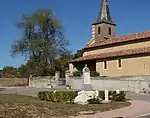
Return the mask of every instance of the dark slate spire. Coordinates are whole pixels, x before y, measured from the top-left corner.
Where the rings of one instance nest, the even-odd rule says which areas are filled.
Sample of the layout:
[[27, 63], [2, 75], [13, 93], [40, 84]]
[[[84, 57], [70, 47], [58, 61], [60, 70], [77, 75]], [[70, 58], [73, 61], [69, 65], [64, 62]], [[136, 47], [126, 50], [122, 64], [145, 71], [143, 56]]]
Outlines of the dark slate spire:
[[98, 18], [93, 24], [97, 24], [103, 22], [110, 23], [111, 24], [115, 24], [112, 20], [109, 9], [108, 4], [108, 0], [102, 0], [101, 3], [101, 8], [99, 13]]
[[102, 0], [100, 13], [98, 19], [102, 20], [106, 20], [110, 22], [112, 22], [111, 16], [109, 11], [108, 2], [107, 0]]

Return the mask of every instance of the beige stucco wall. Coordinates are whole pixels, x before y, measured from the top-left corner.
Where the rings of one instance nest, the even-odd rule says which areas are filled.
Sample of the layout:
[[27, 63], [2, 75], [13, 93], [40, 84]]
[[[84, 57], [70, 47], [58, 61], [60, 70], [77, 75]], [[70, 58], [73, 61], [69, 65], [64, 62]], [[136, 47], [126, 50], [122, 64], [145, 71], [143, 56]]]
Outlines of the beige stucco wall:
[[84, 52], [83, 56], [85, 56], [95, 54], [109, 52], [117, 51], [121, 50], [125, 50], [137, 48], [147, 47], [150, 46], [150, 41], [146, 41], [148, 42], [142, 42], [130, 44], [118, 46], [107, 48], [100, 49], [89, 51]]
[[112, 76], [110, 77], [119, 76], [125, 76], [140, 75], [150, 75], [150, 56], [144, 56], [146, 57], [142, 56], [144, 57], [140, 57], [130, 58], [122, 59], [122, 67], [120, 68], [118, 68], [118, 60], [113, 60], [107, 61], [107, 68], [105, 71], [104, 66], [104, 62], [100, 62], [100, 61], [96, 63], [96, 71], [100, 73], [102, 77], [103, 76]]

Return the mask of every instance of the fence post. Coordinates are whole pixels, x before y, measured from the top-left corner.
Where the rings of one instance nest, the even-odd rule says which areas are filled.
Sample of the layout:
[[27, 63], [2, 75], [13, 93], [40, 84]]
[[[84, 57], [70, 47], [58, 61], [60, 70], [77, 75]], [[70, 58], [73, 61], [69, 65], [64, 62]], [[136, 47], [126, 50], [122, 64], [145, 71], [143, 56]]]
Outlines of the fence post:
[[65, 73], [65, 75], [66, 85], [70, 85], [71, 87], [71, 83], [70, 72], [68, 69]]
[[56, 71], [55, 74], [55, 78], [56, 86], [59, 86], [60, 72], [58, 71]]
[[28, 79], [28, 86], [31, 87], [31, 83], [32, 75], [30, 75]]

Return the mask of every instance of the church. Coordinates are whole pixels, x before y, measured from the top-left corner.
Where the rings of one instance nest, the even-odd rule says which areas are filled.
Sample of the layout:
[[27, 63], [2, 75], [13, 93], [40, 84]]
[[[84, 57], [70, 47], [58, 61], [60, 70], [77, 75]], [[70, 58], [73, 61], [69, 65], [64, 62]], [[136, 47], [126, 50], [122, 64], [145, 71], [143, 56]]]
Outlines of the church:
[[80, 57], [73, 60], [69, 63], [69, 69], [71, 73], [75, 72], [76, 71], [80, 71], [84, 68], [85, 64], [87, 64], [91, 71], [95, 71], [99, 73], [100, 73], [101, 76], [108, 76], [112, 77], [119, 76], [131, 76], [146, 75], [150, 75], [150, 31], [148, 31], [140, 32], [123, 36], [116, 36], [116, 24], [112, 19], [109, 8], [108, 4], [108, 0], [102, 0], [99, 15], [96, 21], [92, 23], [92, 39], [88, 42], [83, 50], [83, 55]]

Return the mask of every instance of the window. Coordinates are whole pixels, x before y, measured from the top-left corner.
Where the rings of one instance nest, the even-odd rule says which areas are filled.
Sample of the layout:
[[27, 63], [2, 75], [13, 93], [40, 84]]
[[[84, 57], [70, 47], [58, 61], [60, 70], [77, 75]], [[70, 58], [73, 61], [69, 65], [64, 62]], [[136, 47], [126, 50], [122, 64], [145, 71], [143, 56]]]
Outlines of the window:
[[122, 64], [121, 59], [118, 59], [118, 67], [121, 68], [122, 66]]
[[111, 35], [111, 27], [108, 28], [109, 32], [109, 35]]
[[101, 32], [101, 28], [99, 26], [98, 28], [98, 34], [102, 33]]
[[107, 61], [104, 61], [104, 69], [107, 69]]

